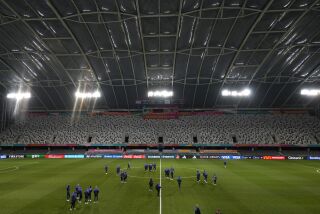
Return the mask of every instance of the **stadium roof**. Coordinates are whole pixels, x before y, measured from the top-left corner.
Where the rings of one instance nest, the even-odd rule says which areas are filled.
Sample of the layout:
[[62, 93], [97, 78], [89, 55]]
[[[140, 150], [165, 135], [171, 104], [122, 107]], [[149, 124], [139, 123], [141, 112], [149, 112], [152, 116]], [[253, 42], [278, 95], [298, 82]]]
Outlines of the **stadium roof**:
[[[175, 99], [183, 99], [185, 108], [211, 108], [237, 106], [242, 107], [296, 107], [311, 106], [317, 103], [317, 99], [303, 98], [299, 93], [302, 87], [319, 87], [320, 67], [320, 0], [153, 0], [0, 0], [0, 89], [3, 94], [16, 90], [20, 87], [29, 87], [33, 96], [29, 105], [29, 109], [57, 110], [72, 109], [74, 102], [74, 94], [78, 87], [89, 89], [100, 89], [103, 95], [96, 104], [96, 108], [129, 109], [135, 108], [136, 100], [145, 99], [149, 90], [156, 88], [173, 89]], [[220, 95], [223, 88], [233, 89], [252, 88], [253, 94], [248, 98], [228, 98]]]

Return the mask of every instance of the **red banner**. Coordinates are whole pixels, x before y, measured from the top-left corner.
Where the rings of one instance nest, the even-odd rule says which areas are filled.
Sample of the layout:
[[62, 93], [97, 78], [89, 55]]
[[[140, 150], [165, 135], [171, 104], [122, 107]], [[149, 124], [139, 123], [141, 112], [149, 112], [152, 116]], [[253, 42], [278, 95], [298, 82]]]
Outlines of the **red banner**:
[[62, 154], [48, 154], [50, 155], [45, 155], [45, 158], [62, 159], [64, 158], [64, 155]]
[[263, 159], [266, 160], [285, 160], [285, 156], [263, 156]]
[[145, 155], [123, 155], [123, 158], [126, 159], [142, 159], [146, 158]]

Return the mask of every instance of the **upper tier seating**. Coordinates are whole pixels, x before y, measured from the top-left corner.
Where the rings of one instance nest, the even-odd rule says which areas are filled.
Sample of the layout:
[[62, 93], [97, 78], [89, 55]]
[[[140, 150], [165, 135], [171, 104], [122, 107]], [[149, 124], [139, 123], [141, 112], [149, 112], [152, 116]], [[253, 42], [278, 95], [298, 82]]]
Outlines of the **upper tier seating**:
[[13, 125], [0, 134], [0, 144], [11, 144], [15, 143], [24, 144], [47, 144], [51, 143], [58, 144], [83, 144], [88, 143], [89, 136], [92, 144], [104, 144], [125, 143], [125, 136], [129, 136], [129, 144], [151, 144], [158, 143], [158, 137], [163, 137], [163, 144], [186, 144], [193, 143], [193, 137], [197, 135], [198, 143], [209, 144], [231, 144], [235, 143], [240, 144], [317, 144], [320, 138], [320, 120], [315, 117], [307, 115], [243, 115], [245, 114], [233, 115], [226, 114], [220, 115], [183, 116], [175, 120], [145, 120], [140, 116], [133, 115], [117, 116], [82, 116], [73, 123], [70, 116], [29, 116], [23, 121], [18, 121]]

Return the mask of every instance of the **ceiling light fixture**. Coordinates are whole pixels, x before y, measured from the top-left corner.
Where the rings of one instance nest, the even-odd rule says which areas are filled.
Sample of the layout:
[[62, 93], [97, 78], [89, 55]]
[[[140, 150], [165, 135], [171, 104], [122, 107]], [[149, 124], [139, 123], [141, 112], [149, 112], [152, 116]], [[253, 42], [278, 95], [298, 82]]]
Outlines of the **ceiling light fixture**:
[[101, 93], [97, 90], [93, 92], [81, 92], [77, 91], [75, 94], [76, 98], [87, 99], [93, 98], [97, 98], [101, 97]]
[[222, 90], [221, 95], [225, 97], [229, 96], [234, 97], [247, 97], [251, 95], [251, 90], [247, 88], [245, 89], [244, 89], [240, 91], [226, 89]]
[[148, 97], [164, 97], [162, 98], [172, 97], [173, 95], [173, 91], [161, 90], [162, 91], [157, 90], [155, 91], [148, 91]]
[[7, 96], [8, 99], [17, 99], [15, 100], [27, 99], [31, 98], [31, 94], [28, 92], [23, 93], [19, 92], [17, 93], [8, 93]]

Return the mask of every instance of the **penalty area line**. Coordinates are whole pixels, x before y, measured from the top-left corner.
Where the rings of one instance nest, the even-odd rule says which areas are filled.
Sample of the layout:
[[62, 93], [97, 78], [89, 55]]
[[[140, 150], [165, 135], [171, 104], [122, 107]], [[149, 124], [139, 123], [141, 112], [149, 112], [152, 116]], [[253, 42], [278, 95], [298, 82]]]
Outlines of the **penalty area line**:
[[0, 169], [0, 174], [5, 173], [12, 172], [17, 170], [20, 168], [18, 166], [14, 166], [12, 167], [11, 167]]

